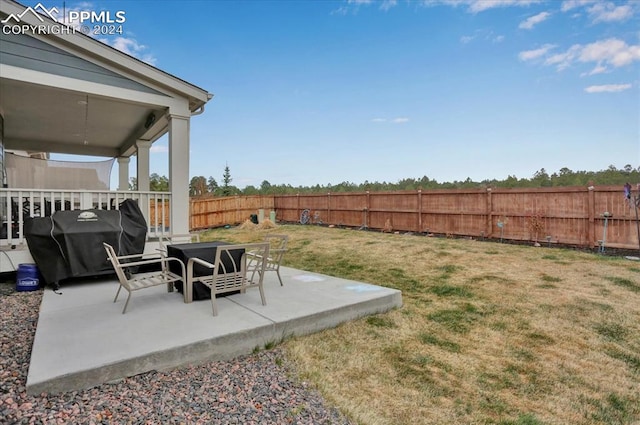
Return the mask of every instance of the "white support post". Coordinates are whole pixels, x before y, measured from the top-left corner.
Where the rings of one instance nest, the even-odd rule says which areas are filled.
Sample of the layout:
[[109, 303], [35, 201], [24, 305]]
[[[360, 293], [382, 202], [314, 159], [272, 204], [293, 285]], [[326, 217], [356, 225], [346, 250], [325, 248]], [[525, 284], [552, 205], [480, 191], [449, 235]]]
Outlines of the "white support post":
[[137, 191], [149, 191], [150, 185], [150, 152], [151, 142], [148, 141], [136, 140], [137, 156]]
[[170, 232], [174, 234], [184, 234], [189, 232], [190, 225], [189, 220], [189, 146], [190, 118], [187, 110], [180, 114], [169, 114], [169, 178], [171, 195], [170, 212], [171, 210]]
[[[150, 148], [152, 143], [149, 141], [136, 140], [137, 156], [137, 191], [150, 191]], [[150, 218], [149, 200], [147, 195], [139, 197], [139, 206], [148, 225], [149, 226], [154, 227], [158, 224], [150, 222]]]
[[128, 190], [129, 186], [129, 169], [130, 157], [118, 157], [117, 159], [118, 163], [119, 171], [118, 191], [124, 191]]

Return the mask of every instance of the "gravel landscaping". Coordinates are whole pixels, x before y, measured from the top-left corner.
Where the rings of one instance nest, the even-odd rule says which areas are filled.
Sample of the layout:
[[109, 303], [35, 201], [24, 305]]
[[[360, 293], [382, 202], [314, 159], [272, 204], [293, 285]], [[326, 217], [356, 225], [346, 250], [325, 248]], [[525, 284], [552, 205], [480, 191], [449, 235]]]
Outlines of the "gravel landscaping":
[[206, 364], [186, 367], [165, 372], [150, 372], [85, 390], [52, 395], [27, 396], [25, 387], [42, 294], [42, 290], [31, 292], [15, 292], [13, 282], [0, 283], [0, 314], [2, 326], [0, 332], [0, 423], [5, 424], [253, 424], [352, 424], [339, 411], [327, 405], [319, 393], [305, 383], [297, 381], [281, 350], [277, 348], [228, 361], [212, 362]]

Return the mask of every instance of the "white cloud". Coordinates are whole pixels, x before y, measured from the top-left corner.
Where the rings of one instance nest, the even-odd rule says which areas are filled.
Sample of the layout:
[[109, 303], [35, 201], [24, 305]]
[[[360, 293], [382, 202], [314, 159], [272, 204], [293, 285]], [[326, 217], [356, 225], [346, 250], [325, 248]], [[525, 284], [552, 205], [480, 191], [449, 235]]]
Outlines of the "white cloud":
[[379, 123], [388, 122], [396, 124], [401, 124], [405, 123], [409, 121], [409, 118], [403, 117], [396, 117], [398, 118], [390, 119], [390, 120], [386, 118], [375, 118], [371, 120], [372, 122]]
[[540, 3], [544, 0], [422, 0], [421, 4], [425, 6], [440, 6], [442, 5], [455, 7], [462, 6], [466, 6], [469, 13], [477, 13], [494, 8], [505, 7], [525, 7], [534, 4]]
[[133, 38], [121, 37], [117, 37], [113, 39], [100, 39], [100, 41], [113, 47], [127, 54], [137, 58], [152, 65], [156, 64], [156, 58], [151, 54], [146, 52], [147, 46], [140, 44]]
[[499, 43], [505, 40], [505, 35], [495, 35], [493, 31], [484, 29], [478, 29], [471, 35], [465, 35], [460, 37], [460, 42], [464, 44], [470, 43], [471, 41], [478, 40], [482, 40], [489, 41], [493, 43]]
[[634, 13], [630, 5], [623, 5], [617, 6], [612, 2], [606, 2], [602, 3], [597, 3], [588, 8], [588, 12], [594, 23], [603, 22], [608, 22], [623, 21], [632, 17]]
[[600, 41], [587, 45], [582, 49], [579, 60], [582, 62], [592, 62], [605, 63], [617, 68], [623, 66], [631, 64], [633, 61], [640, 60], [640, 45], [628, 45], [622, 40], [611, 38], [606, 40]]
[[561, 10], [564, 12], [577, 8], [582, 7], [586, 5], [595, 3], [596, 2], [600, 0], [564, 0], [561, 6]]
[[608, 71], [609, 71], [608, 68], [602, 65], [598, 64], [590, 72], [581, 74], [581, 76], [588, 76], [600, 74], [605, 73]]
[[520, 23], [519, 26], [520, 29], [533, 29], [534, 26], [544, 21], [552, 15], [548, 12], [542, 12], [538, 14], [530, 17]]
[[153, 145], [155, 146], [151, 146], [150, 151], [152, 153], [168, 153], [168, 147], [166, 146], [157, 146]]
[[546, 58], [544, 64], [549, 66], [551, 65], [555, 65], [559, 71], [563, 70], [569, 67], [576, 59], [579, 55], [582, 46], [578, 45], [574, 45], [565, 52], [552, 55]]
[[621, 4], [619, 2], [596, 0], [566, 0], [562, 3], [561, 10], [565, 12], [575, 9], [585, 8], [589, 16], [593, 23], [606, 22], [612, 22], [623, 21], [631, 18], [635, 13], [630, 1], [626, 4]]
[[619, 92], [630, 89], [633, 86], [630, 84], [610, 84], [606, 85], [593, 85], [585, 88], [584, 91], [588, 93], [592, 93]]
[[397, 0], [384, 0], [381, 5], [380, 8], [382, 10], [386, 11], [396, 6], [397, 4]]
[[520, 52], [518, 56], [520, 60], [525, 61], [529, 61], [538, 59], [544, 56], [552, 49], [557, 46], [550, 44], [544, 44], [541, 48]]
[[331, 14], [346, 15], [351, 12], [352, 13], [357, 13], [360, 6], [369, 6], [375, 4], [379, 4], [379, 10], [387, 11], [396, 6], [399, 0], [384, 0], [380, 1], [368, 0], [346, 0], [346, 5], [339, 6], [339, 8], [332, 11]]
[[530, 4], [540, 3], [540, 0], [469, 0], [464, 2], [469, 4], [469, 12], [474, 13], [482, 12], [486, 10], [493, 9], [500, 7], [508, 7], [515, 6], [522, 7], [532, 5]]
[[600, 74], [606, 72], [612, 68], [617, 68], [629, 65], [636, 61], [640, 61], [640, 45], [628, 45], [625, 41], [614, 38], [611, 38], [584, 45], [577, 44], [572, 46], [564, 52], [548, 55], [553, 45], [546, 45], [541, 48], [533, 50], [521, 52], [518, 57], [524, 61], [528, 61], [545, 57], [543, 64], [549, 66], [555, 66], [560, 71], [565, 69], [577, 63], [596, 63], [595, 67], [588, 75]]
[[340, 6], [340, 7], [330, 12], [331, 15], [346, 15], [349, 11], [349, 9], [348, 8], [344, 6]]
[[[424, 6], [449, 6], [456, 7], [460, 6], [465, 7], [468, 13], [477, 13], [491, 9], [505, 7], [524, 7], [545, 2], [547, 0], [420, 0], [418, 3]], [[342, 5], [330, 13], [344, 15], [350, 12], [356, 12], [359, 6], [367, 6], [375, 4], [380, 4], [379, 9], [385, 11], [397, 6], [398, 0], [346, 0]], [[411, 4], [413, 2], [409, 1], [407, 3]]]
[[475, 36], [463, 36], [460, 38], [460, 42], [464, 44], [466, 44], [470, 42], [474, 39], [475, 39]]

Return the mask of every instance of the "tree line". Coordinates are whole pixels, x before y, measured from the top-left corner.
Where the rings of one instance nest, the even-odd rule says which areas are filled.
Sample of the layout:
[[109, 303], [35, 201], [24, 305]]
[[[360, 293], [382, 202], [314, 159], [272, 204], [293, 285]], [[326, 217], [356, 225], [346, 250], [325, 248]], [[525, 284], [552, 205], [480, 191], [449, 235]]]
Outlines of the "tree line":
[[[390, 191], [426, 189], [467, 189], [491, 187], [496, 188], [528, 188], [572, 186], [605, 185], [620, 185], [621, 189], [626, 182], [631, 183], [633, 187], [640, 182], [640, 165], [636, 168], [628, 164], [619, 169], [611, 164], [607, 169], [598, 171], [574, 171], [564, 167], [557, 171], [550, 174], [543, 168], [537, 171], [529, 178], [520, 178], [510, 175], [504, 180], [490, 179], [479, 181], [474, 181], [469, 178], [463, 181], [441, 182], [426, 176], [419, 178], [406, 178], [394, 183], [388, 182], [372, 182], [354, 183], [346, 181], [335, 185], [295, 186], [288, 184], [280, 184], [276, 185], [264, 180], [259, 187], [251, 185], [241, 189], [231, 184], [232, 180], [230, 168], [226, 165], [220, 185], [213, 177], [193, 176], [189, 185], [190, 196], [271, 195], [305, 193], [327, 193], [377, 191]], [[150, 191], [169, 191], [169, 178], [154, 173], [150, 177]], [[136, 186], [135, 177], [130, 180], [130, 189], [135, 190]]]

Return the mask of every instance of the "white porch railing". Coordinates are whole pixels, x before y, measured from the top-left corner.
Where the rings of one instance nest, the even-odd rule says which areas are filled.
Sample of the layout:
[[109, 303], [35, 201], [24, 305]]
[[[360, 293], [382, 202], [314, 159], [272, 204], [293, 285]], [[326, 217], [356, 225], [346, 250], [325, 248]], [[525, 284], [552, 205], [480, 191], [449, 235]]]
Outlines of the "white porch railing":
[[25, 219], [29, 217], [43, 217], [51, 215], [57, 211], [97, 209], [109, 210], [118, 209], [121, 202], [127, 199], [136, 200], [142, 211], [148, 226], [147, 237], [155, 238], [169, 232], [171, 192], [113, 191], [57, 190], [41, 190], [0, 188], [0, 248], [18, 246], [25, 243], [24, 230]]

